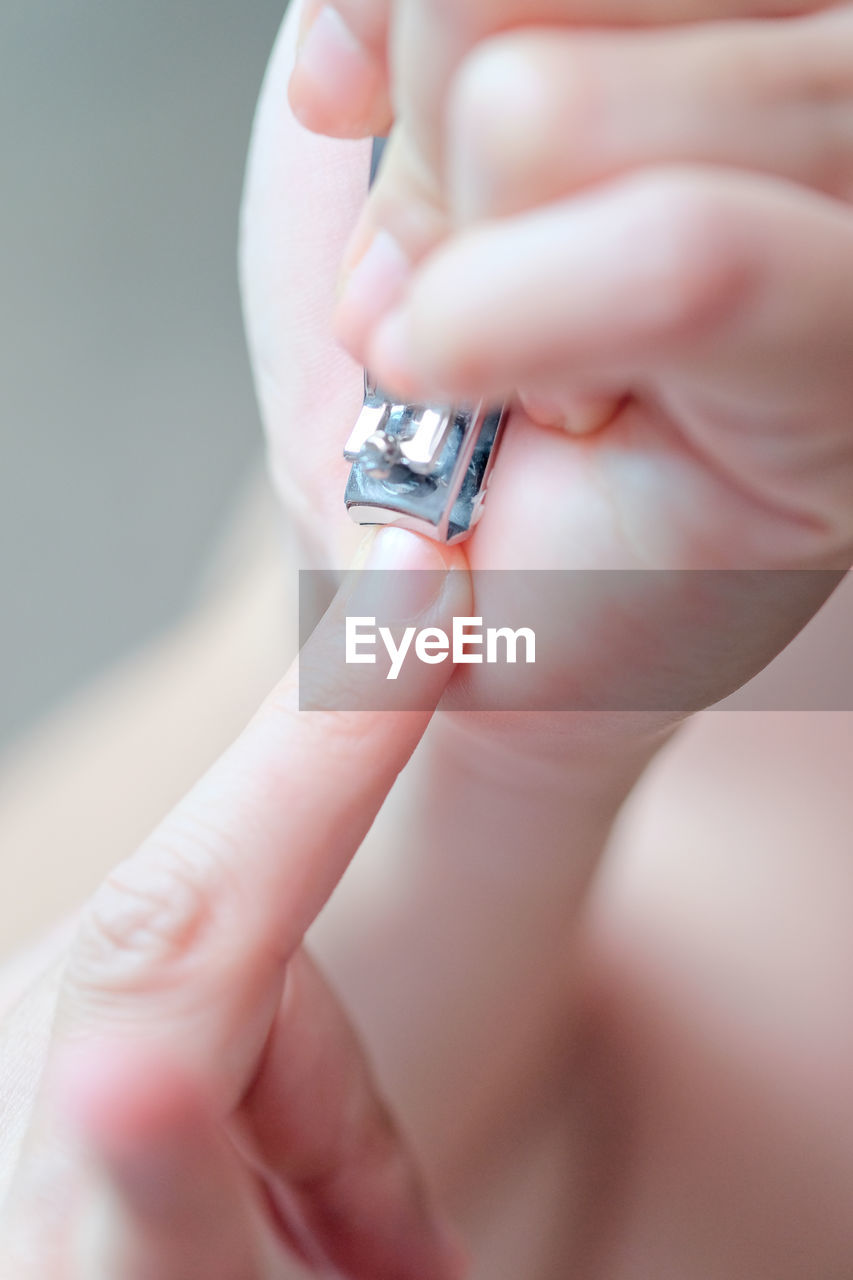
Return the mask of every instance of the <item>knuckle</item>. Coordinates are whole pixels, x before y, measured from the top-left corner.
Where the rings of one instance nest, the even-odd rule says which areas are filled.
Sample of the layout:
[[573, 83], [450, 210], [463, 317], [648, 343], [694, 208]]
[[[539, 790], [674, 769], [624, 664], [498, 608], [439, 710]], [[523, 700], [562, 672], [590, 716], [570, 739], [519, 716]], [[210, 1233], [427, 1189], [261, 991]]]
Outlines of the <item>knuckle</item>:
[[505, 95], [500, 92], [501, 78], [509, 75], [513, 84], [517, 79], [517, 60], [511, 49], [505, 48], [501, 42], [493, 40], [480, 46], [462, 61], [451, 88], [449, 116], [456, 131], [461, 131], [466, 138], [468, 154], [476, 155], [478, 168], [490, 172], [511, 161], [510, 156], [515, 150], [513, 134], [508, 127], [513, 117], [506, 109]]
[[[476, 158], [477, 173], [499, 211], [531, 204], [552, 187], [558, 171], [561, 186], [571, 185], [577, 172], [583, 169], [605, 129], [607, 109], [604, 73], [594, 47], [585, 48], [579, 39], [562, 39], [557, 49], [544, 46], [539, 35], [502, 34], [489, 38], [475, 48], [461, 64], [451, 93], [451, 115], [456, 133], [467, 138], [466, 154]], [[573, 147], [566, 149], [565, 137], [573, 138]]]
[[202, 860], [188, 855], [186, 851], [159, 845], [154, 850], [144, 847], [108, 875], [83, 912], [69, 962], [68, 978], [78, 985], [132, 987], [137, 979], [149, 980], [153, 971], [168, 972], [189, 953], [193, 943], [210, 927], [214, 913], [213, 900], [202, 870]]
[[693, 339], [715, 326], [736, 307], [747, 279], [747, 264], [741, 251], [736, 215], [712, 180], [685, 173], [638, 179], [630, 233], [637, 247], [649, 328], [655, 338], [666, 340]]

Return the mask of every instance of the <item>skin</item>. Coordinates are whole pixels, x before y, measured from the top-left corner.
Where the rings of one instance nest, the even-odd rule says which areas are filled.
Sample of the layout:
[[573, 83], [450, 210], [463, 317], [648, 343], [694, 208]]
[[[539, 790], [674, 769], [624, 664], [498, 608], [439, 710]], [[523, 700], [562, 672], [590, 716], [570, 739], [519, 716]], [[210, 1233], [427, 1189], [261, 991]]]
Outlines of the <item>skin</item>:
[[[482, 525], [468, 552], [475, 567], [706, 566], [848, 566], [851, 558], [850, 386], [846, 341], [851, 274], [850, 9], [756, 21], [758, 10], [699, 13], [726, 22], [692, 28], [654, 26], [683, 12], [648, 12], [649, 30], [582, 31], [573, 5], [531, 14], [531, 6], [408, 4], [403, 0], [390, 49], [367, 42], [397, 116], [390, 159], [349, 240], [337, 310], [337, 334], [380, 382], [410, 398], [521, 394], [549, 402], [549, 414], [517, 412]], [[613, 1120], [612, 1165], [602, 1133], [580, 1148], [602, 1177], [581, 1176], [594, 1227], [571, 1230], [560, 1258], [586, 1276], [845, 1275], [852, 1245], [836, 1197], [848, 1179], [851, 1133], [843, 1079], [851, 1060], [842, 997], [818, 1029], [794, 995], [776, 1020], [755, 1017], [786, 990], [785, 927], [766, 902], [780, 890], [771, 870], [749, 902], [766, 929], [739, 933], [738, 972], [763, 970], [749, 998], [721, 974], [731, 935], [725, 897], [742, 874], [736, 861], [722, 877], [720, 900], [672, 891], [672, 907], [615, 913], [587, 945], [598, 1081], [592, 1113]], [[806, 827], [797, 852], [761, 809], [759, 842], [792, 853], [816, 912], [796, 953], [810, 992], [843, 989], [847, 947], [817, 942], [824, 922], [833, 939], [831, 898], [847, 875]], [[339, 75], [323, 78], [322, 50], [310, 49], [310, 10], [302, 59], [290, 80], [290, 100], [304, 125], [346, 137], [388, 126], [382, 99], [367, 94], [361, 121], [335, 114]], [[569, 648], [570, 671], [609, 681], [642, 674], [591, 615], [580, 629], [597, 640], [594, 655]], [[573, 779], [591, 754], [607, 776], [583, 716], [551, 724], [550, 745]], [[617, 762], [638, 726], [599, 718], [597, 726]], [[648, 903], [688, 874], [674, 849], [657, 882], [643, 882]], [[741, 727], [727, 749], [767, 752], [772, 725]], [[685, 813], [681, 839], [713, 860], [721, 855]], [[344, 14], [357, 35], [364, 14], [381, 34], [380, 6], [352, 4]], [[749, 619], [753, 638], [780, 612], [767, 600]], [[506, 722], [501, 745], [517, 763], [523, 731]], [[546, 33], [512, 28], [539, 17], [571, 21]], [[828, 761], [839, 743], [824, 723], [815, 748]], [[656, 638], [677, 673], [680, 656], [666, 627]], [[802, 1164], [805, 1144], [817, 1155], [810, 1182]], [[691, 929], [707, 959], [692, 963]], [[529, 493], [537, 494], [536, 521], [529, 520]], [[607, 412], [579, 416], [591, 402]], [[719, 610], [730, 623], [737, 602]]]
[[[843, 334], [849, 333], [853, 227], [848, 201], [852, 152], [846, 126], [851, 87], [848, 8], [787, 20], [606, 32], [523, 30], [486, 41], [462, 58], [460, 32], [480, 35], [488, 6], [456, 6], [437, 60], [449, 70], [437, 88], [416, 61], [443, 30], [440, 5], [400, 5], [388, 74], [399, 112], [389, 165], [360, 219], [336, 314], [338, 336], [381, 383], [410, 399], [524, 395], [550, 404], [574, 431], [545, 430], [519, 407], [490, 494], [490, 512], [468, 549], [472, 568], [845, 569], [851, 561], [853, 470], [849, 421], [851, 378]], [[565, 664], [542, 665], [543, 698], [558, 702], [568, 684], [607, 689], [617, 679], [642, 706], [653, 672], [617, 644], [608, 613], [652, 629], [675, 699], [694, 706], [734, 689], [778, 652], [820, 603], [816, 577], [781, 601], [762, 578], [763, 610], [733, 593], [713, 605], [740, 638], [722, 662], [715, 632], [686, 636], [678, 625], [683, 580], [674, 574], [652, 621], [616, 594], [571, 608]], [[318, 62], [307, 80], [303, 64], [311, 39], [311, 23], [289, 89], [300, 119], [314, 124]], [[573, 757], [576, 723], [552, 724], [559, 751]], [[291, 468], [287, 437], [270, 414], [280, 473]], [[506, 725], [505, 745], [530, 746], [517, 726]], [[339, 443], [330, 439], [319, 473], [328, 475]], [[296, 458], [291, 469], [314, 494], [319, 490]], [[431, 25], [417, 56], [409, 31]], [[708, 689], [697, 689], [697, 666], [713, 672]], [[618, 724], [609, 745], [619, 754], [626, 739]], [[535, 521], [527, 517], [531, 491], [540, 497]], [[565, 128], [583, 141], [566, 150]], [[322, 102], [332, 111], [331, 80]]]
[[[434, 725], [396, 797], [394, 810], [386, 810], [372, 839], [379, 858], [384, 847], [399, 855], [399, 830], [407, 830], [407, 853], [416, 869], [438, 863], [432, 879], [420, 884], [416, 912], [430, 926], [421, 934], [406, 932], [394, 954], [402, 958], [424, 945], [419, 971], [430, 975], [422, 1006], [429, 1007], [428, 993], [457, 992], [460, 958], [466, 957], [464, 995], [457, 998], [468, 1010], [455, 1024], [471, 1036], [462, 1049], [448, 1041], [446, 1011], [418, 1012], [424, 1069], [412, 1083], [411, 1055], [382, 1036], [378, 1017], [372, 1029], [387, 1078], [404, 1114], [418, 1117], [418, 1150], [450, 1199], [463, 1200], [460, 1185], [481, 1180], [490, 1165], [482, 1135], [517, 1133], [507, 1121], [507, 1099], [522, 1109], [530, 1096], [548, 1097], [547, 1128], [556, 1135], [558, 1176], [544, 1179], [556, 1191], [554, 1221], [520, 1233], [521, 1240], [547, 1238], [559, 1246], [551, 1256], [512, 1254], [513, 1274], [564, 1275], [568, 1260], [579, 1275], [638, 1278], [673, 1274], [698, 1278], [739, 1275], [758, 1277], [845, 1276], [852, 1253], [846, 1199], [853, 1147], [844, 1099], [852, 1053], [838, 1025], [848, 996], [843, 976], [848, 967], [846, 915], [839, 909], [848, 883], [836, 857], [838, 847], [824, 834], [816, 864], [809, 844], [763, 814], [757, 820], [787, 870], [780, 890], [779, 861], [763, 877], [753, 869], [752, 891], [738, 898], [750, 927], [733, 928], [730, 887], [740, 868], [727, 864], [717, 881], [711, 876], [674, 896], [670, 910], [657, 898], [655, 911], [643, 910], [644, 893], [604, 893], [604, 880], [595, 899], [585, 900], [584, 891], [616, 810], [668, 724], [617, 726], [597, 718], [571, 717], [558, 724], [499, 724], [492, 750], [486, 749], [478, 718], [446, 719]], [[262, 913], [231, 922], [236, 956], [246, 962], [227, 969], [189, 947], [184, 929], [174, 958], [178, 971], [193, 978], [165, 984], [171, 999], [163, 1003], [162, 973], [149, 955], [141, 968], [141, 990], [127, 990], [127, 946], [109, 946], [86, 976], [86, 946], [72, 953], [71, 984], [60, 1004], [67, 1012], [58, 1025], [59, 1041], [78, 1038], [65, 1029], [81, 1025], [88, 1040], [91, 1027], [99, 1037], [98, 1061], [106, 1064], [106, 1076], [95, 1075], [92, 1058], [71, 1060], [37, 1106], [57, 1108], [46, 1123], [31, 1126], [29, 1167], [39, 1179], [68, 1151], [58, 1150], [61, 1117], [72, 1131], [72, 1168], [55, 1171], [55, 1188], [82, 1187], [94, 1211], [81, 1216], [94, 1225], [80, 1248], [96, 1250], [99, 1265], [115, 1268], [116, 1250], [127, 1275], [127, 1256], [137, 1253], [140, 1274], [185, 1275], [190, 1266], [208, 1275], [212, 1265], [242, 1265], [248, 1237], [262, 1253], [268, 1245], [268, 1222], [256, 1220], [246, 1167], [222, 1153], [223, 1117], [246, 1109], [245, 1073], [256, 1070], [259, 1032], [266, 1022], [237, 979], [254, 973], [259, 924], [273, 931], [277, 963], [269, 981], [274, 992], [282, 981], [281, 958], [298, 939], [341, 867], [341, 847], [316, 861], [322, 884], [311, 882], [305, 899], [286, 888], [300, 850], [314, 845], [336, 799], [316, 789], [317, 768], [305, 788], [304, 825], [295, 830], [279, 828], [286, 805], [262, 809], [275, 838], [254, 866], [271, 876], [272, 891], [260, 903], [256, 883], [237, 897], [239, 908]], [[338, 518], [340, 425], [358, 403], [358, 368], [332, 347], [329, 330], [337, 257], [353, 220], [363, 186], [364, 152], [317, 146], [298, 132], [282, 107], [291, 54], [283, 42], [271, 69], [256, 135], [245, 218], [244, 271], [250, 330], [270, 432], [275, 472], [290, 500], [308, 555], [317, 563], [340, 563], [347, 534]], [[718, 502], [717, 522], [743, 511], [731, 546], [740, 554], [746, 534], [756, 538], [756, 563], [764, 564], [763, 548], [784, 549], [783, 563], [846, 564], [849, 533], [842, 518], [817, 521], [806, 537], [789, 510], [766, 512], [750, 493], [733, 497], [715, 475], [708, 490]], [[147, 845], [140, 862], [143, 868], [183, 841], [199, 817], [218, 832], [239, 816], [238, 829], [257, 829], [257, 809], [222, 812], [213, 803], [218, 793], [257, 805], [263, 799], [249, 786], [244, 768], [208, 783], [186, 807], [165, 830], [166, 839]], [[180, 1198], [181, 1220], [177, 1231], [151, 1230], [150, 1184], [143, 1175], [150, 1158], [161, 1171], [165, 1163], [176, 1188], [200, 1184], [205, 1208]], [[502, 520], [492, 514], [499, 502], [519, 504], [506, 481], [493, 495], [493, 506], [470, 551], [475, 564], [483, 549], [496, 558], [498, 546], [519, 557], [518, 563], [539, 563], [550, 551], [543, 536], [516, 549], [506, 538], [497, 543]], [[847, 497], [845, 467], [804, 466], [802, 453], [794, 453], [800, 471], [797, 495], [817, 504], [824, 517]], [[208, 1015], [222, 1005], [233, 1014], [223, 1027], [213, 1016], [208, 1038], [185, 1045], [177, 1063], [152, 1030], [177, 1011], [174, 1040], [194, 1008]], [[758, 654], [774, 652], [815, 606], [815, 601], [786, 601], [770, 622], [760, 615]], [[44, 1238], [43, 1204], [25, 1181], [16, 1205], [15, 1224], [30, 1222], [26, 1250]], [[377, 750], [378, 781], [370, 793], [375, 808], [412, 741], [411, 735], [395, 750], [386, 738]], [[328, 1005], [308, 978], [313, 1026], [329, 1027], [334, 1049], [321, 1059], [330, 1071], [351, 1059], [339, 1050], [339, 1021], [315, 1011]], [[537, 453], [542, 468], [578, 444], [518, 418], [514, 440], [550, 441], [553, 454]], [[575, 520], [584, 489], [557, 489], [568, 473], [561, 470], [555, 480], [555, 508], [564, 535], [578, 533]], [[129, 1059], [102, 1044], [117, 1017], [124, 1027], [130, 1014], [146, 1034]], [[292, 1096], [286, 1069], [301, 1041], [298, 1024], [285, 1026], [284, 1074], [272, 1073], [277, 1106]], [[683, 849], [675, 847], [672, 860], [663, 856], [646, 887], [646, 902], [663, 885], [677, 884], [676, 867], [685, 875]], [[720, 866], [720, 848], [702, 848], [702, 825], [692, 813], [680, 832], [695, 830], [692, 853], [700, 866]], [[491, 1252], [483, 1243], [476, 1260], [481, 1273], [493, 1276], [511, 1259], [497, 1232]], [[837, 311], [808, 313], [817, 323], [812, 354], [828, 349], [840, 318]], [[784, 331], [773, 349], [796, 382], [798, 332]], [[227, 1207], [233, 1214], [212, 1259], [198, 1222], [223, 1218]], [[128, 892], [120, 873], [95, 908], [95, 921], [105, 912], [111, 936], [119, 923], [109, 912], [110, 897]], [[664, 520], [661, 545], [681, 563], [683, 527]], [[299, 1135], [290, 1131], [272, 1161], [290, 1174]], [[684, 498], [702, 514], [700, 468], [689, 467], [675, 476], [698, 484]], [[756, 955], [781, 959], [791, 954], [791, 921], [798, 941], [789, 971], [756, 965]], [[843, 734], [832, 744], [818, 733], [815, 749], [839, 761], [850, 747]], [[464, 1142], [440, 1107], [448, 1085], [464, 1129]], [[775, 745], [772, 727], [751, 737], [752, 750], [765, 753]], [[338, 1260], [339, 1265], [377, 1275], [376, 1258]], [[607, 542], [584, 531], [583, 545], [593, 564]], [[847, 384], [835, 382], [821, 409], [841, 405]], [[708, 563], [718, 564], [719, 541], [697, 542]], [[574, 1029], [567, 1053], [557, 1052], [559, 1030], [565, 1031], [568, 1016]], [[33, 992], [22, 1012], [24, 1026], [38, 1025]], [[286, 754], [298, 760], [307, 747], [301, 739], [285, 740]], [[263, 1256], [257, 1267], [272, 1265], [287, 1274], [281, 1253]], [[719, 674], [722, 690], [746, 674], [737, 668]], [[475, 961], [490, 958], [482, 983], [474, 981]], [[330, 744], [318, 729], [317, 751], [325, 764]], [[147, 1095], [146, 1081], [165, 1080], [164, 1094]], [[289, 286], [294, 279], [311, 281], [311, 297]], [[55, 1274], [52, 1261], [36, 1263], [35, 1275]], [[541, 1066], [557, 1062], [563, 1067], [555, 1082]], [[642, 456], [650, 437], [638, 428], [635, 441]], [[737, 773], [722, 779], [724, 793], [731, 796]], [[54, 974], [41, 1000], [52, 1008]], [[346, 1072], [346, 1082], [364, 1080], [361, 1067]], [[434, 796], [443, 796], [445, 815], [436, 819]], [[281, 777], [280, 741], [270, 765]], [[768, 885], [776, 895], [775, 912], [766, 911]], [[555, 544], [562, 565], [570, 538]], [[372, 814], [365, 807], [356, 825], [362, 831]], [[305, 431], [317, 442], [316, 450], [304, 450]], [[770, 384], [758, 377], [756, 403]], [[401, 1214], [411, 1213], [412, 1199], [402, 1196]], [[821, 431], [831, 419], [828, 413], [814, 418]], [[434, 930], [442, 936], [442, 949], [430, 945]], [[244, 1211], [238, 1188], [241, 1178], [248, 1202]], [[432, 1094], [432, 1107], [410, 1105]], [[411, 1251], [392, 1265], [412, 1265]], [[35, 1045], [34, 1061], [42, 1061], [44, 1045]], [[266, 761], [252, 756], [251, 775]], [[290, 250], [295, 236], [301, 248], [297, 260]], [[533, 750], [525, 766], [520, 743]], [[386, 1207], [381, 1215], [384, 1229], [393, 1214]], [[362, 1219], [365, 1205], [359, 1199], [354, 1218]], [[590, 662], [582, 649], [571, 662]], [[17, 1048], [21, 1032], [11, 1029], [10, 1038]], [[843, 269], [843, 254], [834, 263], [837, 277]], [[301, 201], [291, 197], [298, 176]], [[386, 992], [397, 990], [386, 971]], [[501, 465], [504, 474], [519, 475], [518, 469]], [[227, 1042], [235, 1057], [217, 1052]], [[746, 801], [739, 811], [742, 820], [751, 811]], [[824, 994], [818, 1010], [814, 1009], [816, 991]], [[518, 860], [519, 848], [536, 857]], [[772, 256], [774, 270], [788, 264]], [[647, 840], [661, 842], [660, 827]], [[517, 516], [509, 531], [524, 528]], [[449, 896], [457, 915], [446, 914]], [[299, 1114], [322, 1115], [310, 1106]], [[785, 763], [777, 745], [777, 769]], [[251, 954], [240, 951], [252, 937]], [[96, 930], [102, 952], [104, 929]], [[471, 740], [480, 746], [472, 760]], [[201, 815], [192, 806], [204, 799]], [[663, 465], [669, 453], [655, 453]], [[459, 844], [444, 848], [451, 835]], [[588, 902], [580, 919], [577, 905]], [[360, 1247], [376, 1247], [370, 1237]], [[404, 1232], [410, 1249], [413, 1231]], [[223, 984], [214, 992], [206, 982]], [[317, 1135], [308, 1133], [309, 1150]]]
[[[303, 934], [337, 882], [430, 719], [428, 712], [357, 710], [300, 715], [295, 665], [237, 740], [141, 847], [110, 874], [87, 905], [59, 958], [8, 1014], [3, 1031], [3, 1065], [12, 1096], [5, 1099], [0, 1256], [3, 1272], [31, 1280], [123, 1275], [130, 1280], [203, 1274], [230, 1280], [292, 1274], [294, 1254], [315, 1267], [337, 1267], [354, 1276], [452, 1277], [460, 1273], [460, 1254], [435, 1217], [425, 1188], [380, 1096], [362, 1050], [337, 1001], [301, 947]], [[373, 567], [444, 568], [455, 560], [409, 535], [390, 530], [375, 541], [368, 562]], [[356, 606], [358, 586], [348, 582], [299, 658], [301, 666], [327, 668], [342, 614]], [[441, 623], [469, 602], [467, 574], [451, 574], [419, 612], [425, 623]], [[435, 704], [448, 677], [443, 669], [420, 667], [405, 695]], [[333, 766], [358, 741], [359, 773]]]

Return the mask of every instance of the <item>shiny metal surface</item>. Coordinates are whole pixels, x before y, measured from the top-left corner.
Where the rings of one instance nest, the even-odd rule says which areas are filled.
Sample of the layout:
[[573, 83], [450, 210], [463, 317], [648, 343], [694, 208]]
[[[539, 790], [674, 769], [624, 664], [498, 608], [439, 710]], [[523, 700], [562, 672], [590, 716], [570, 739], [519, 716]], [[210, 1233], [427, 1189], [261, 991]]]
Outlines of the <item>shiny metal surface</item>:
[[[396, 523], [446, 543], [460, 541], [471, 533], [482, 513], [489, 478], [506, 413], [504, 408], [490, 406], [428, 405], [403, 404], [385, 396], [366, 371], [364, 405], [343, 452], [352, 465], [344, 502], [354, 522], [366, 525]], [[372, 182], [381, 159], [383, 140], [375, 141], [370, 177]]]

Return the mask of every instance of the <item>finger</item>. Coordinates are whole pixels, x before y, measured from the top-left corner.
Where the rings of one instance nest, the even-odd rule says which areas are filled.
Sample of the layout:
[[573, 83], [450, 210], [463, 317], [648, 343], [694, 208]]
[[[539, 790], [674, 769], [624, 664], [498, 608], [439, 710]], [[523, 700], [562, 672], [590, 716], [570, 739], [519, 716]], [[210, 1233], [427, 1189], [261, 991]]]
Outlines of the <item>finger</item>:
[[[222, 1107], [229, 1111], [248, 1085], [278, 1007], [286, 964], [366, 833], [391, 786], [427, 725], [430, 711], [299, 711], [299, 667], [326, 681], [326, 706], [364, 697], [351, 673], [365, 668], [342, 667], [337, 657], [343, 618], [349, 608], [359, 612], [358, 577], [346, 583], [303, 654], [242, 735], [141, 849], [111, 875], [86, 910], [66, 968], [58, 1025], [60, 1038], [122, 1037], [167, 1045], [178, 1061], [207, 1081]], [[424, 618], [448, 620], [467, 598], [467, 574], [442, 571], [460, 562], [459, 555], [396, 529], [378, 534], [367, 567], [409, 569], [407, 611]], [[451, 672], [413, 662], [392, 687], [374, 667], [392, 705], [434, 707]]]
[[602, 5], [599, 0], [468, 0], [399, 0], [395, 20], [392, 77], [397, 116], [411, 124], [413, 140], [429, 163], [438, 165], [441, 153], [442, 105], [445, 101], [450, 83], [463, 58], [480, 42], [502, 32], [543, 25], [629, 27], [787, 16], [831, 7], [820, 0], [618, 0]]
[[804, 363], [817, 357], [843, 372], [843, 324], [850, 312], [849, 278], [853, 216], [839, 203], [778, 181], [718, 170], [674, 168], [651, 170], [533, 212], [466, 230], [425, 262], [404, 303], [380, 329], [369, 356], [378, 376], [407, 391], [504, 392], [517, 380], [536, 383], [582, 374], [621, 382], [667, 367], [708, 365], [748, 374], [758, 354], [803, 340], [795, 371], [757, 369], [757, 375], [786, 395], [798, 385]]
[[632, 33], [581, 33], [566, 30], [524, 31], [485, 42], [463, 63], [449, 100], [444, 192], [405, 126], [363, 214], [347, 257], [359, 261], [338, 304], [337, 337], [363, 362], [372, 330], [403, 293], [415, 267], [447, 234], [451, 224], [520, 212], [637, 167], [681, 162], [712, 163], [777, 174], [847, 198], [853, 193], [853, 67], [846, 53], [853, 31], [850, 9], [798, 20], [685, 27]]
[[685, 162], [718, 164], [774, 174], [844, 197], [853, 196], [853, 62], [847, 52], [853, 38], [853, 8], [781, 22], [721, 23], [626, 33], [587, 33], [556, 29], [526, 31], [493, 39], [475, 50], [460, 69], [451, 95], [446, 144], [449, 204], [457, 223], [519, 212], [640, 166]]
[[[592, 381], [615, 394], [649, 386], [666, 377], [681, 388], [701, 391], [706, 403], [725, 407], [730, 419], [747, 421], [753, 413], [763, 430], [701, 440], [704, 447], [727, 453], [727, 463], [740, 476], [751, 476], [758, 461], [794, 511], [805, 500], [805, 476], [820, 476], [824, 495], [832, 490], [844, 526], [843, 504], [850, 502], [849, 403], [853, 373], [849, 358], [849, 335], [853, 321], [853, 215], [839, 203], [780, 181], [718, 170], [651, 171], [529, 214], [465, 232], [425, 263], [404, 304], [381, 325], [369, 352], [370, 367], [383, 384], [409, 399], [506, 394], [513, 386]], [[766, 447], [770, 425], [787, 443], [772, 454]]]
[[[437, 1216], [410, 1155], [378, 1093], [357, 1038], [327, 984], [302, 951], [291, 960], [284, 997], [259, 1070], [242, 1108], [251, 1140], [248, 1152], [260, 1175], [288, 1244], [308, 1265], [326, 1271], [335, 1266], [357, 1280], [392, 1274], [401, 1278], [456, 1277], [463, 1263], [456, 1242], [437, 1225]], [[70, 1133], [93, 1172], [93, 1187], [78, 1212], [74, 1253], [85, 1280], [122, 1276], [124, 1280], [178, 1280], [196, 1274], [229, 1280], [260, 1276], [260, 1257], [274, 1253], [274, 1242], [261, 1196], [255, 1194], [203, 1086], [175, 1064], [172, 1053], [98, 1042], [73, 1051], [63, 1059], [51, 1089], [63, 1131]]]
[[[431, 113], [449, 81], [453, 67], [477, 41], [517, 25], [553, 23], [631, 26], [641, 23], [694, 22], [699, 19], [781, 14], [820, 6], [816, 4], [776, 3], [766, 0], [647, 0], [639, 5], [629, 0], [614, 0], [606, 9], [590, 0], [537, 0], [536, 5], [520, 4], [518, 0], [469, 0], [462, 4], [430, 3], [426, 0], [413, 0], [402, 8], [405, 25], [412, 31], [403, 48], [416, 51], [416, 62], [404, 57], [397, 71], [398, 94], [406, 104], [412, 96]], [[299, 56], [290, 85], [290, 99], [297, 115], [308, 128], [336, 137], [360, 137], [386, 132], [392, 118], [388, 55], [391, 0], [305, 0]]]
[[350, 239], [342, 262], [334, 324], [335, 336], [358, 361], [365, 363], [367, 341], [376, 324], [402, 297], [410, 281], [413, 263], [420, 260], [445, 237], [451, 227], [442, 193], [429, 169], [420, 162], [417, 152], [411, 145], [404, 127], [392, 132], [375, 185]]
[[525, 391], [519, 392], [518, 399], [525, 412], [536, 425], [556, 428], [578, 437], [594, 434], [609, 424], [620, 410], [621, 404], [619, 397], [592, 394], [572, 393], [545, 395]]
[[244, 1104], [253, 1142], [275, 1202], [303, 1243], [303, 1253], [357, 1280], [371, 1280], [388, 1274], [403, 1280], [460, 1275], [463, 1263], [457, 1246], [446, 1232], [436, 1227], [437, 1217], [418, 1172], [381, 1097], [356, 1035], [328, 985], [303, 951], [298, 953], [289, 969], [285, 994], [259, 1072]]
[[387, 134], [392, 118], [388, 79], [387, 53], [390, 6], [388, 0], [309, 0], [302, 6], [297, 60], [289, 84], [289, 98], [296, 116], [306, 128], [334, 137], [355, 138]]
[[260, 1280], [252, 1217], [261, 1217], [250, 1201], [247, 1181], [241, 1177], [234, 1152], [223, 1135], [214, 1108], [198, 1084], [163, 1053], [131, 1053], [115, 1045], [88, 1045], [63, 1062], [56, 1083], [65, 1130], [74, 1137], [92, 1173], [76, 1219], [75, 1238], [68, 1251], [75, 1260], [74, 1280], [184, 1280], [191, 1275], [203, 1275], [211, 1280]]
[[[506, 0], [496, 5], [477, 0], [458, 6], [412, 0], [400, 6], [393, 60], [399, 139], [362, 214], [347, 254], [347, 286], [339, 305], [336, 328], [340, 340], [363, 362], [370, 330], [404, 286], [405, 277], [448, 232], [447, 210], [471, 217], [530, 206], [637, 164], [690, 160], [759, 167], [835, 189], [850, 182], [846, 159], [851, 75], [847, 56], [851, 22], [845, 9], [810, 22], [722, 24], [628, 33], [583, 33], [569, 25], [590, 18], [567, 0], [543, 0], [532, 10]], [[632, 10], [628, 24], [762, 11], [742, 4], [679, 7], [681, 12], [653, 4]], [[593, 19], [597, 26], [620, 20], [618, 5]], [[567, 26], [537, 34], [536, 25], [559, 20]]]

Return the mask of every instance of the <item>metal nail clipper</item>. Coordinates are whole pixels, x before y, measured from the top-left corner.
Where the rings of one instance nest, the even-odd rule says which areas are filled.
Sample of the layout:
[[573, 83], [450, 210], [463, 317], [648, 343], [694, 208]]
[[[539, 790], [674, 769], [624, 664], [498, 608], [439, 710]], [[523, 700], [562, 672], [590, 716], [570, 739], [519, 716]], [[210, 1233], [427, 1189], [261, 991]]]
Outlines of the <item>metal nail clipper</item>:
[[[360, 525], [397, 524], [446, 543], [459, 542], [470, 534], [481, 515], [490, 475], [506, 414], [504, 407], [486, 406], [398, 404], [379, 390], [366, 370], [364, 405], [343, 454], [352, 464], [345, 495], [345, 504], [353, 520]], [[374, 144], [371, 172], [371, 183], [380, 163], [385, 140], [378, 139]]]

